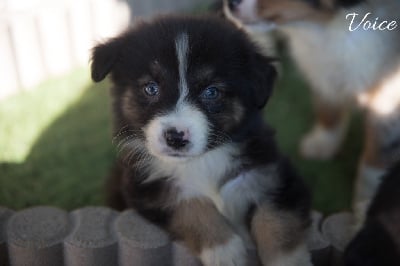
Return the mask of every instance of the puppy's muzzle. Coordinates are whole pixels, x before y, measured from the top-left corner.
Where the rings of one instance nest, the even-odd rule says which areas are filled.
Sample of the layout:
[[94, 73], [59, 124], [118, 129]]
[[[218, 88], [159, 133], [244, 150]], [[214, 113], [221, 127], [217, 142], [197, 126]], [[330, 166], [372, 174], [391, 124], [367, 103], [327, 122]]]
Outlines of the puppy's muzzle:
[[185, 147], [189, 142], [187, 133], [183, 131], [179, 131], [175, 128], [171, 128], [167, 130], [166, 130], [163, 135], [164, 135], [165, 141], [168, 146], [176, 150], [179, 150]]

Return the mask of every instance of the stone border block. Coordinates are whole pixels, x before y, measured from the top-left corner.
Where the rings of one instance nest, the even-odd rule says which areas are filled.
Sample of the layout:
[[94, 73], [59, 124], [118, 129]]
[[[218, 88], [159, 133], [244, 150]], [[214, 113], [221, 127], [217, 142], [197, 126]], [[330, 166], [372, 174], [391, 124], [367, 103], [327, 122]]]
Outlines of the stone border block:
[[119, 261], [121, 266], [157, 266], [161, 265], [166, 266], [172, 265], [172, 257], [171, 244], [169, 238], [165, 232], [148, 222], [133, 210], [129, 210], [124, 212], [116, 219], [114, 227], [119, 240]]
[[0, 207], [0, 265], [8, 265], [9, 263], [9, 259], [7, 249], [7, 241], [6, 232], [7, 222], [14, 212], [12, 210], [2, 207]]
[[87, 207], [73, 211], [71, 214], [70, 213], [73, 226], [72, 233], [64, 240], [65, 264], [67, 266], [73, 266], [96, 265], [101, 266], [118, 265], [118, 244], [117, 239], [112, 229], [112, 224], [119, 213], [104, 207]]
[[67, 212], [53, 207], [34, 207], [18, 212], [9, 219], [7, 230], [8, 249], [11, 265], [49, 266], [63, 265], [63, 240], [68, 235], [70, 228], [70, 224], [69, 217]]

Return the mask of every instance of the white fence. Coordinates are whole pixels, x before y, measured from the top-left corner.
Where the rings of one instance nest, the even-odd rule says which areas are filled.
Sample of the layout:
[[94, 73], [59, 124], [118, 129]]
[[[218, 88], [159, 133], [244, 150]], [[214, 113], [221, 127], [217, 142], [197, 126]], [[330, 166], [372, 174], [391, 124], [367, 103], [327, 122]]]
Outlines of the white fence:
[[62, 74], [77, 66], [88, 64], [90, 50], [96, 42], [108, 37], [114, 36], [139, 16], [149, 16], [159, 12], [168, 12], [188, 10], [205, 1], [197, 0], [68, 0], [0, 0], [0, 99], [17, 91], [31, 88], [49, 76]]

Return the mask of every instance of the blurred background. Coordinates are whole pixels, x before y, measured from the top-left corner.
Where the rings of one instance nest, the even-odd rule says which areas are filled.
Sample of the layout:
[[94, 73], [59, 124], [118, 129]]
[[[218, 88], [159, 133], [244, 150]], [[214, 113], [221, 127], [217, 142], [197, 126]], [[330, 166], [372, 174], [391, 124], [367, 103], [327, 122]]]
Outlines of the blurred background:
[[[35, 205], [52, 205], [67, 209], [72, 209], [83, 206], [104, 204], [104, 181], [117, 154], [111, 142], [110, 102], [107, 81], [96, 85], [91, 82], [89, 71], [89, 57], [91, 48], [97, 43], [116, 35], [130, 25], [141, 19], [148, 19], [159, 13], [203, 13], [209, 10], [211, 2], [201, 0], [21, 0], [0, 0], [0, 205], [16, 210]], [[324, 212], [329, 213], [349, 208], [353, 178], [362, 140], [358, 137], [361, 131], [360, 120], [356, 114], [349, 134], [347, 143], [335, 159], [327, 162], [304, 161], [297, 153], [298, 141], [312, 124], [312, 107], [309, 99], [307, 86], [282, 47], [281, 59], [284, 78], [279, 81], [275, 93], [265, 111], [266, 119], [276, 128], [278, 141], [283, 150], [293, 161], [314, 192], [314, 207]]]
[[50, 76], [63, 74], [78, 66], [83, 66], [87, 65], [91, 47], [96, 43], [115, 35], [137, 19], [151, 16], [157, 13], [180, 12], [186, 12], [197, 8], [205, 1], [193, 0], [96, 0], [59, 0], [55, 1], [47, 0], [0, 0], [0, 56], [1, 60], [0, 71], [2, 75], [0, 82], [0, 99], [21, 90], [31, 88]]

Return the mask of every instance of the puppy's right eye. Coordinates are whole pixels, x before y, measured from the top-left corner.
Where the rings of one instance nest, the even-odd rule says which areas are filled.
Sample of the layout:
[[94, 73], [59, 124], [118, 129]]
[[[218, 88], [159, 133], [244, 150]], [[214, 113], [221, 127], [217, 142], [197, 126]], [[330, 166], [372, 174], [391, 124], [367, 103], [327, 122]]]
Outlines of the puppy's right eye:
[[144, 91], [146, 95], [153, 97], [158, 95], [159, 93], [159, 87], [157, 83], [155, 82], [151, 82], [149, 83], [144, 87]]

